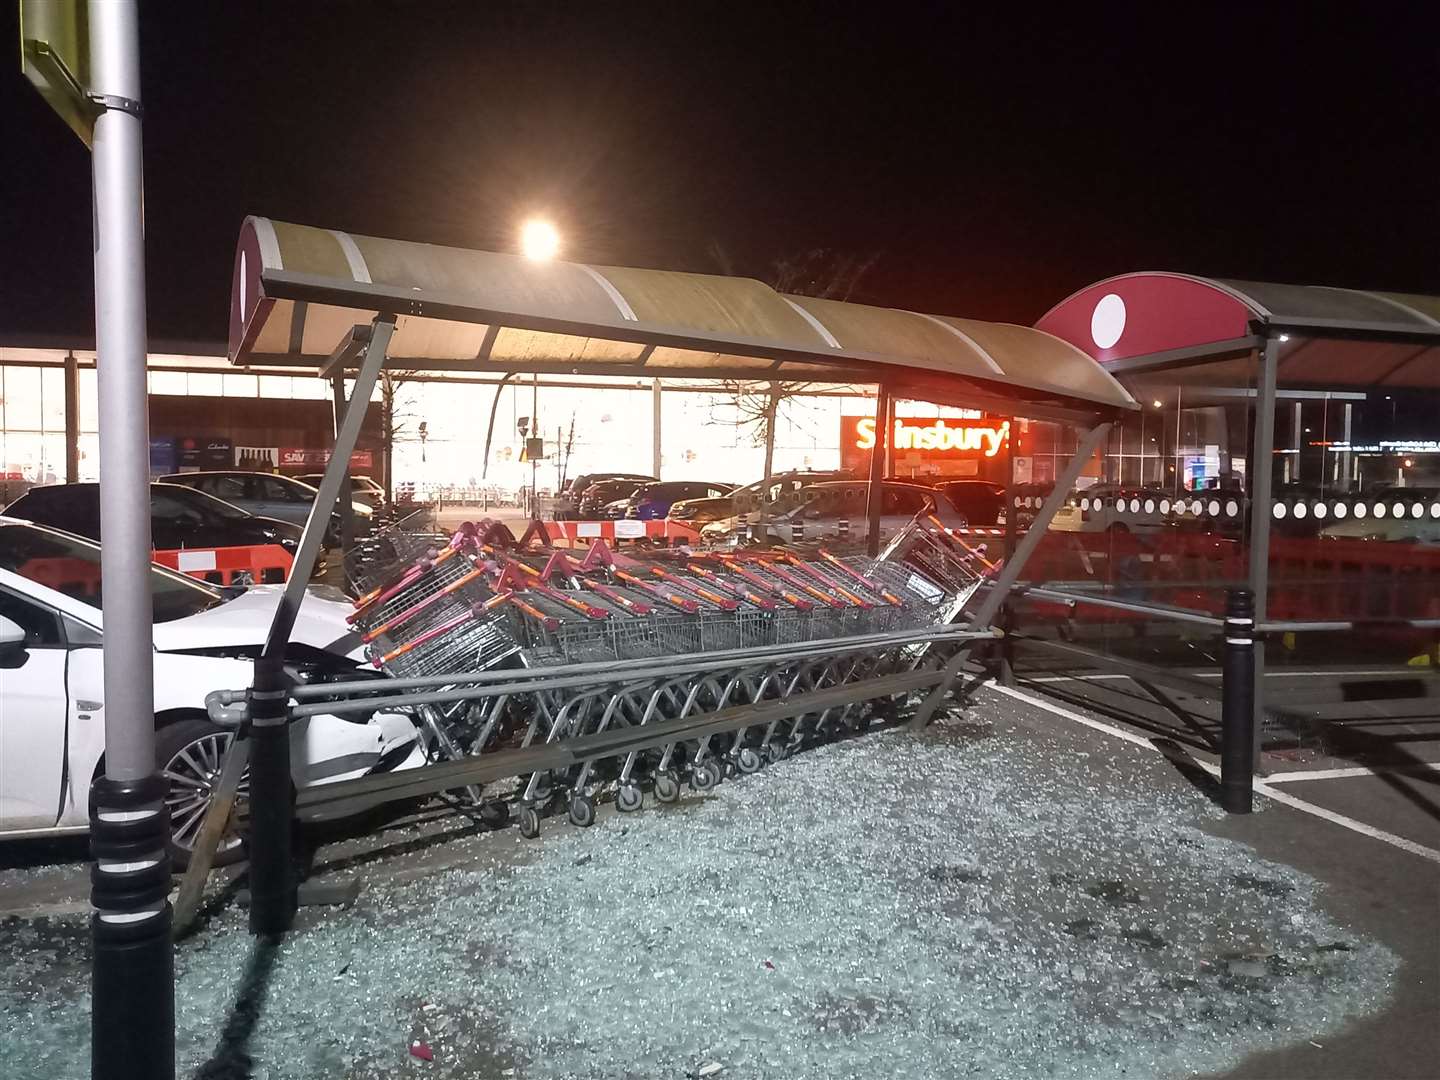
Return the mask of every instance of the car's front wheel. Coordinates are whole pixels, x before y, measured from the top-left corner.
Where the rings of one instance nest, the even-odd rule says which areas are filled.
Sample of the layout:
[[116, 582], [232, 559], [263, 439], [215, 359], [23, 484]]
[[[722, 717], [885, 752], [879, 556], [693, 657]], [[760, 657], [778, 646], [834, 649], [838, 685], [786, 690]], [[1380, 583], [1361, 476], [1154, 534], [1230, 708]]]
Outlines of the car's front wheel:
[[[156, 762], [168, 785], [166, 802], [170, 815], [170, 840], [168, 846], [172, 860], [179, 868], [187, 865], [218, 786], [226, 755], [234, 738], [233, 732], [197, 717], [183, 720], [156, 731]], [[242, 859], [244, 851], [243, 838], [233, 827], [222, 836], [214, 858], [214, 866], [228, 865]], [[241, 778], [237, 796], [237, 804], [248, 799], [249, 773], [248, 766]]]

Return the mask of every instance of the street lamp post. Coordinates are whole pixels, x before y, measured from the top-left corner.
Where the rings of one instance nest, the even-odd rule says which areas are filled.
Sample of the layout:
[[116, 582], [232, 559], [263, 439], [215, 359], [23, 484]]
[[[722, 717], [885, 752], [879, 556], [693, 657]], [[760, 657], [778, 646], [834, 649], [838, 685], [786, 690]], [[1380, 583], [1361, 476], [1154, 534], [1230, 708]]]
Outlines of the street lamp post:
[[153, 664], [142, 166], [138, 17], [136, 0], [88, 0], [92, 76], [89, 96], [98, 108], [93, 137], [94, 237], [99, 434], [103, 470], [100, 486], [104, 636], [105, 774], [92, 785], [91, 802], [93, 983], [91, 1076], [103, 1080], [174, 1077], [174, 1001], [166, 783], [156, 770], [154, 743]]

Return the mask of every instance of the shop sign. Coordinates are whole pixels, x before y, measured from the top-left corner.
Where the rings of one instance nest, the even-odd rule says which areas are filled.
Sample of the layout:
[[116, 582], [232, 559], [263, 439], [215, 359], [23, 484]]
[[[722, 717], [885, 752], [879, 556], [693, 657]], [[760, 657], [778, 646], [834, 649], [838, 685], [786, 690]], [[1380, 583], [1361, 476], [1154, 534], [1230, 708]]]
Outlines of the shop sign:
[[183, 437], [178, 440], [178, 466], [182, 469], [210, 469], [231, 467], [233, 460], [233, 444], [230, 438], [221, 438]]
[[[974, 456], [995, 457], [1008, 443], [1010, 421], [1000, 421], [998, 425], [943, 418], [909, 418], [895, 418], [891, 445], [894, 451], [923, 451], [946, 456]], [[872, 417], [841, 417], [841, 447], [868, 451], [876, 445], [876, 420]]]
[[[332, 455], [332, 450], [328, 448], [324, 449], [294, 448], [279, 448], [279, 467], [297, 469], [306, 468], [322, 468], [327, 465]], [[368, 470], [373, 468], [373, 450], [355, 450], [351, 455], [350, 470]]]

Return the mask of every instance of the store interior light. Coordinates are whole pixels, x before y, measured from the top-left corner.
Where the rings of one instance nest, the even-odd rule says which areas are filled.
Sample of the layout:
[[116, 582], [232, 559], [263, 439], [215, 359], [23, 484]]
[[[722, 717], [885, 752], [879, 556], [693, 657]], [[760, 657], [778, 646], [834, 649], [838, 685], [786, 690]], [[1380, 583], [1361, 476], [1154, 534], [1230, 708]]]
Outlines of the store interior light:
[[1163, 404], [1161, 400], [1156, 400], [1152, 402], [1154, 408], [1162, 408]]
[[1281, 333], [1278, 338], [1279, 342], [1286, 343], [1290, 340], [1290, 335]]

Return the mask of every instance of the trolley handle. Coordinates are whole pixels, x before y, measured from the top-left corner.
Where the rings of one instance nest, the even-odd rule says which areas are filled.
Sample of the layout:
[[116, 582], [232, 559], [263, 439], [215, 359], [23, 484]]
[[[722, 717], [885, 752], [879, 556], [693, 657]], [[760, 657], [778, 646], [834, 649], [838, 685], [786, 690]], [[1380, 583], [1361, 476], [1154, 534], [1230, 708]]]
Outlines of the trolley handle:
[[718, 605], [725, 611], [734, 611], [738, 606], [738, 601], [713, 592], [694, 583], [684, 581], [659, 567], [652, 566], [651, 571], [657, 577], [677, 586], [682, 589], [687, 589], [704, 599]]
[[754, 604], [765, 610], [774, 611], [776, 607], [775, 601], [756, 592], [748, 592], [720, 578], [712, 571], [704, 567], [692, 563], [687, 566], [692, 572], [713, 583], [719, 588], [723, 589], [742, 599]]
[[845, 606], [843, 602], [797, 579], [773, 563], [761, 558], [760, 564], [763, 568], [781, 580], [801, 590], [820, 602], [834, 609], [840, 608]]
[[638, 615], [648, 615], [652, 613], [652, 606], [631, 599], [610, 586], [600, 582], [587, 579], [587, 585], [601, 595]]
[[854, 579], [868, 589], [877, 593], [888, 603], [893, 606], [904, 606], [902, 601], [879, 583], [863, 575], [834, 555], [822, 548], [819, 553], [823, 559]]
[[552, 633], [558, 630], [561, 621], [548, 615], [521, 599], [513, 593], [508, 592], [500, 594], [497, 598], [506, 601], [531, 618], [540, 623], [543, 629]]
[[822, 574], [808, 562], [792, 554], [786, 554], [785, 559], [793, 565], [802, 573], [817, 581], [826, 588], [832, 589], [851, 605], [860, 607], [866, 610], [870, 610], [875, 606], [873, 602], [849, 590]]
[[729, 569], [739, 577], [767, 593], [778, 595], [790, 605], [800, 611], [808, 611], [814, 607], [813, 603], [784, 589], [778, 589], [768, 582], [733, 561], [727, 560], [726, 564]]
[[614, 572], [620, 579], [636, 586], [647, 592], [658, 596], [673, 606], [687, 613], [697, 613], [700, 607], [696, 602], [678, 594], [669, 593], [630, 573], [616, 568]]

